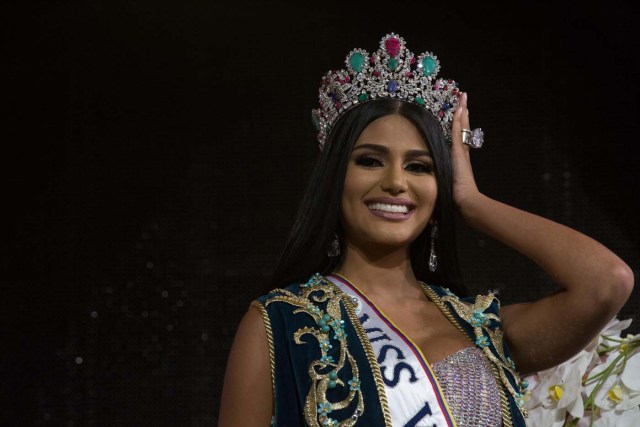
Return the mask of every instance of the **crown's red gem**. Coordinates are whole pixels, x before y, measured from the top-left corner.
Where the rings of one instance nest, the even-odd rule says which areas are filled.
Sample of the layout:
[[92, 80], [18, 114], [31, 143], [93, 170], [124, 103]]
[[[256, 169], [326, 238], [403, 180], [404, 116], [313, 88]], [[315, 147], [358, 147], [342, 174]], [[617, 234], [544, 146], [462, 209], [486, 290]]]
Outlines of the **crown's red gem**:
[[400, 40], [397, 38], [393, 37], [388, 39], [385, 42], [385, 48], [388, 54], [393, 58], [397, 56], [399, 52], [400, 48]]

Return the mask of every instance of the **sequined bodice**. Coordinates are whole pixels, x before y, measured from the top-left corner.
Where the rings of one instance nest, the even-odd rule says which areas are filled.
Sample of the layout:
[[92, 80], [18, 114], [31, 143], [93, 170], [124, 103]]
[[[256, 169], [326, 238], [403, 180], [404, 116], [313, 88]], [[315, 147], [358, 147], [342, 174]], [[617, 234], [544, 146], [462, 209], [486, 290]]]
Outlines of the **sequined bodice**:
[[441, 387], [453, 416], [458, 427], [494, 427], [502, 425], [501, 416], [500, 396], [497, 384], [493, 375], [490, 363], [481, 350], [475, 347], [467, 347], [448, 356], [443, 360], [431, 365]]

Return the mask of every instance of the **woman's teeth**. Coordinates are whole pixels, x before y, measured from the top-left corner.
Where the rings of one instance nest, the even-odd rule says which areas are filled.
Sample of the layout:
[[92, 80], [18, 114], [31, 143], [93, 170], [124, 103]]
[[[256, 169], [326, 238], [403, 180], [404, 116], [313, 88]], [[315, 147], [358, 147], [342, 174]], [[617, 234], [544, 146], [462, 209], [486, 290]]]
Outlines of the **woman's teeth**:
[[379, 203], [372, 203], [368, 205], [369, 209], [397, 213], [408, 213], [409, 209], [406, 205], [399, 205]]

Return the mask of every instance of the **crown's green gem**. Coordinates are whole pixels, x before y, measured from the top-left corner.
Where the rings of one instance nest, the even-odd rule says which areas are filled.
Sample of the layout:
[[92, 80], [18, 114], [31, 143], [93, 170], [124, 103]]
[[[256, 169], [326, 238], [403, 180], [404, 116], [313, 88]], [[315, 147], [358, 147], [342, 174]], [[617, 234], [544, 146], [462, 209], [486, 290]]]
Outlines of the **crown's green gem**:
[[421, 97], [416, 97], [415, 100], [416, 103], [422, 106], [425, 104], [425, 100]]
[[365, 59], [361, 52], [356, 52], [351, 55], [349, 59], [349, 63], [352, 69], [357, 72], [362, 72], [365, 63]]
[[427, 57], [422, 60], [423, 75], [427, 77], [434, 73], [434, 72], [436, 68], [437, 64], [436, 60], [432, 57]]
[[397, 68], [398, 64], [398, 63], [397, 59], [393, 58], [389, 59], [389, 60], [387, 65], [389, 69], [393, 71], [394, 70]]
[[358, 95], [358, 101], [362, 102], [366, 101], [369, 97], [370, 96], [366, 93], [362, 93]]

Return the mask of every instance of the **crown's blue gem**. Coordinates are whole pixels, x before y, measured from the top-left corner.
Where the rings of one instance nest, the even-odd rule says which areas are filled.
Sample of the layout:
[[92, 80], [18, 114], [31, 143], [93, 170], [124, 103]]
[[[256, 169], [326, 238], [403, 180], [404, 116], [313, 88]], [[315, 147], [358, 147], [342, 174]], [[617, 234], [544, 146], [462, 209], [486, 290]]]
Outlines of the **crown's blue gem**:
[[436, 68], [437, 64], [436, 60], [432, 57], [428, 56], [429, 57], [426, 57], [422, 60], [423, 74], [427, 77], [434, 73], [434, 72]]
[[339, 100], [338, 96], [336, 92], [330, 92], [329, 95], [333, 101], [337, 101]]
[[395, 80], [391, 80], [388, 82], [388, 86], [387, 88], [389, 93], [394, 93], [397, 91], [398, 87], [398, 82]]
[[449, 110], [452, 106], [453, 105], [448, 102], [445, 102], [442, 107], [443, 111], [445, 111]]
[[354, 71], [358, 72], [362, 72], [365, 62], [365, 57], [359, 52], [354, 52], [349, 59], [349, 64]]

